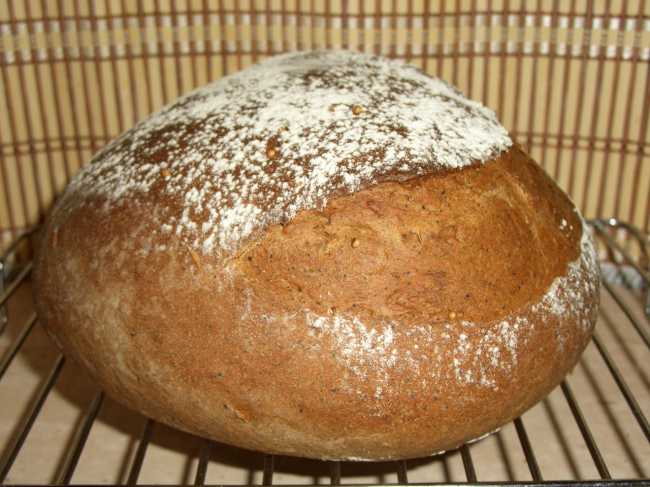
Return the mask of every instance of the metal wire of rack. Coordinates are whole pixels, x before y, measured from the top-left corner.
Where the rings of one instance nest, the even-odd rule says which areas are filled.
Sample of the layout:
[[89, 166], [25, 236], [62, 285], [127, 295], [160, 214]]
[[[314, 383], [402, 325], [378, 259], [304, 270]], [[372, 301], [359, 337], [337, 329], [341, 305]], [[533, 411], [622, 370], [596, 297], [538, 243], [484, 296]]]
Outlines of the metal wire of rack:
[[[613, 476], [601, 443], [596, 440], [589, 418], [569, 379], [565, 379], [559, 387], [597, 473], [597, 478], [586, 480], [545, 480], [553, 477], [553, 472], [543, 471], [538, 460], [540, 451], [534, 440], [539, 431], [528, 428], [522, 416], [513, 421], [520, 448], [530, 475], [530, 481], [503, 479], [497, 484], [530, 485], [650, 485], [650, 477], [619, 479]], [[5, 482], [45, 404], [66, 365], [66, 358], [59, 353], [23, 415], [20, 425], [6, 441], [3, 455], [0, 459], [0, 484]], [[648, 237], [625, 223], [611, 220], [592, 220], [590, 224], [602, 245], [600, 254], [607, 254], [635, 269], [643, 279], [646, 293], [650, 292], [649, 270], [641, 265], [615, 237], [622, 231], [631, 235], [631, 240], [637, 242], [644, 256], [648, 251]], [[104, 392], [98, 390], [85, 408], [82, 419], [76, 423], [74, 434], [62, 459], [54, 483], [67, 486], [72, 480], [90, 433], [105, 402]], [[650, 446], [650, 425], [636, 394], [597, 330], [593, 338], [593, 343], [620, 393], [617, 401], [626, 405], [646, 441]], [[613, 299], [626, 318], [625, 323], [616, 323], [616, 326], [631, 327], [645, 345], [645, 357], [650, 360], [650, 339], [647, 308], [642, 315], [632, 310], [628, 299], [623, 296], [618, 286], [611, 285], [605, 279], [602, 291]], [[135, 453], [128, 461], [127, 485], [137, 484], [154, 432], [159, 425], [151, 419], [146, 419], [138, 438]], [[37, 324], [36, 314], [32, 310], [24, 323], [17, 327], [19, 331], [2, 357], [0, 363], [0, 386], [4, 376]], [[212, 441], [194, 438], [198, 445], [197, 466], [192, 481], [194, 485], [204, 485], [210, 465], [211, 454], [218, 445]], [[14, 269], [0, 297], [0, 308], [4, 307], [20, 287], [29, 281], [33, 262], [29, 261]], [[465, 477], [464, 481], [453, 483], [492, 485], [494, 482], [482, 482], [474, 461], [471, 445], [463, 445], [459, 450]], [[261, 485], [273, 485], [278, 459], [272, 455], [261, 455], [263, 459]], [[322, 462], [326, 464], [330, 485], [340, 485], [350, 464], [338, 462]], [[409, 461], [399, 461], [391, 463], [399, 485], [409, 484]], [[29, 243], [30, 231], [20, 237], [1, 259], [5, 265], [22, 245]]]

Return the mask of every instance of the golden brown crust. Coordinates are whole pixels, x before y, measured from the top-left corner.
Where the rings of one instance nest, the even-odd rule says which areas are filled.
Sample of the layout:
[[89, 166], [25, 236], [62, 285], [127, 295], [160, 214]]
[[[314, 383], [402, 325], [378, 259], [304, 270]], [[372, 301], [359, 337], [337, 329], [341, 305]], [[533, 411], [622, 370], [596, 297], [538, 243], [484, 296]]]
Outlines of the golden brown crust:
[[165, 252], [142, 252], [140, 236], [148, 232], [148, 205], [116, 206], [107, 214], [99, 210], [100, 202], [67, 195], [50, 220], [36, 267], [36, 300], [40, 318], [67, 354], [83, 363], [111, 396], [155, 418], [201, 435], [248, 448], [307, 457], [382, 459], [423, 456], [451, 448], [495, 429], [541, 399], [573, 367], [590, 336], [598, 300], [597, 277], [581, 221], [569, 200], [532, 160], [515, 147], [487, 164], [398, 182], [384, 182], [355, 193], [331, 199], [324, 210], [302, 210], [289, 224], [272, 226], [229, 258], [199, 255], [167, 234], [157, 234], [155, 244], [167, 248]]

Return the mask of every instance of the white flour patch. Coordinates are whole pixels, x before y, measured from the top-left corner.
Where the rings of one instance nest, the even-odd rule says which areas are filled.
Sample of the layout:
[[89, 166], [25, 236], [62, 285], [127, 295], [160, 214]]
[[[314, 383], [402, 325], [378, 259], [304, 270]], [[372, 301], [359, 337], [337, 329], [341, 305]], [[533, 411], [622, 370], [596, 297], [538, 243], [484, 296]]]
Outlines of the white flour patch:
[[176, 239], [198, 252], [234, 252], [243, 240], [270, 224], [287, 222], [303, 209], [322, 207], [333, 193], [353, 192], [385, 176], [400, 180], [445, 169], [455, 169], [489, 160], [511, 146], [511, 140], [490, 109], [468, 99], [451, 86], [401, 62], [351, 52], [319, 51], [310, 53], [292, 53], [276, 57], [190, 93], [137, 125], [107, 146], [72, 182], [67, 194], [76, 192], [103, 201], [106, 209], [123, 204], [138, 205], [154, 187], [161, 195], [150, 213], [161, 232], [174, 235]]
[[353, 316], [338, 314], [319, 316], [310, 311], [306, 312], [308, 326], [321, 335], [330, 336], [333, 341], [337, 360], [354, 375], [374, 385], [374, 399], [379, 400], [388, 392], [393, 384], [392, 379], [396, 372], [405, 370], [424, 387], [428, 384], [442, 383], [452, 380], [465, 386], [498, 389], [496, 376], [514, 373], [519, 364], [519, 351], [527, 342], [535, 327], [525, 316], [532, 313], [543, 316], [553, 315], [559, 318], [559, 325], [555, 332], [558, 350], [564, 348], [564, 334], [578, 327], [578, 331], [586, 334], [592, 325], [589, 298], [597, 292], [598, 268], [593, 242], [587, 225], [583, 223], [583, 229], [580, 245], [580, 257], [569, 263], [565, 274], [556, 278], [536, 304], [532, 303], [518, 312], [486, 325], [481, 325], [468, 321], [443, 324], [422, 324], [402, 331], [397, 323], [381, 323], [375, 327]]

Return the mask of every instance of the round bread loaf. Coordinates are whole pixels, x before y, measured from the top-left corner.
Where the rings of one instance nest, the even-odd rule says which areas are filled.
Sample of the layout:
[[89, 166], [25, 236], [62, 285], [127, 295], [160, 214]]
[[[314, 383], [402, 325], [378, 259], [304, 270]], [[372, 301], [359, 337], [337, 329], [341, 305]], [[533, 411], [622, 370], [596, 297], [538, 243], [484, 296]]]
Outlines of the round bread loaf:
[[80, 362], [113, 398], [160, 421], [211, 439], [266, 452], [326, 459], [370, 460], [418, 457], [453, 448], [500, 427], [546, 395], [576, 363], [590, 337], [598, 306], [598, 271], [593, 244], [580, 215], [560, 189], [511, 139], [490, 110], [463, 97], [458, 91], [412, 67], [385, 59], [346, 52], [313, 52], [279, 56], [193, 92], [137, 125], [107, 146], [73, 180], [49, 216], [35, 267], [35, 297], [40, 320], [65, 353]]

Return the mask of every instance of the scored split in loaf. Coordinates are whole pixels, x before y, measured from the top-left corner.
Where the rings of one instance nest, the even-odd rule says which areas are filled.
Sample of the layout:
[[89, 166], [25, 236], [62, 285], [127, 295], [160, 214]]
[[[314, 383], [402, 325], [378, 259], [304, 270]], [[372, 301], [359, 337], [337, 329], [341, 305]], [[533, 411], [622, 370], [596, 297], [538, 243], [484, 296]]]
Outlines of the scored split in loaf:
[[327, 459], [393, 459], [423, 456], [454, 447], [493, 430], [523, 412], [551, 390], [576, 363], [591, 334], [598, 305], [598, 274], [593, 244], [578, 212], [556, 184], [510, 140], [492, 112], [443, 82], [399, 62], [348, 52], [318, 52], [281, 55], [189, 94], [111, 142], [73, 180], [49, 216], [37, 260], [35, 296], [40, 319], [64, 351], [82, 364], [114, 398], [156, 419], [203, 436], [261, 451]]

